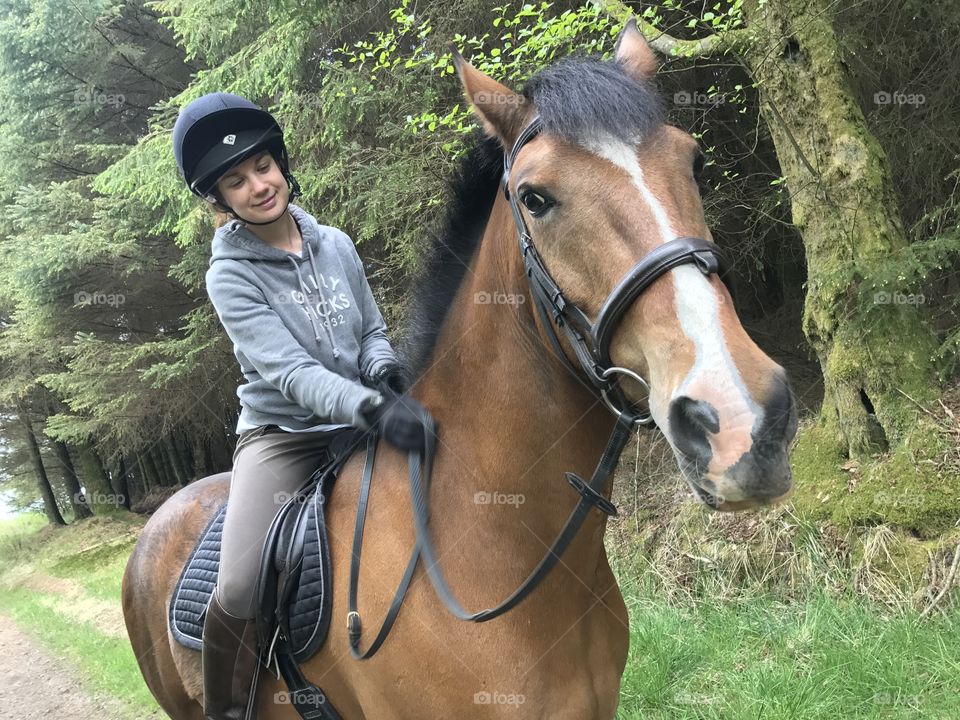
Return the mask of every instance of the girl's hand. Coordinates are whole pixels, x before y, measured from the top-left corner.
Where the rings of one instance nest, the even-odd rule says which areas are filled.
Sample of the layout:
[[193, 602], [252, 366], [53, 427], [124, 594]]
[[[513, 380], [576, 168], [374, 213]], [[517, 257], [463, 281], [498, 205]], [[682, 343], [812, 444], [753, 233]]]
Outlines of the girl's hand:
[[424, 447], [425, 439], [424, 420], [432, 419], [429, 412], [419, 403], [408, 395], [402, 395], [393, 400], [386, 403], [386, 407], [379, 419], [379, 426], [381, 434], [387, 442], [402, 450], [420, 449]]

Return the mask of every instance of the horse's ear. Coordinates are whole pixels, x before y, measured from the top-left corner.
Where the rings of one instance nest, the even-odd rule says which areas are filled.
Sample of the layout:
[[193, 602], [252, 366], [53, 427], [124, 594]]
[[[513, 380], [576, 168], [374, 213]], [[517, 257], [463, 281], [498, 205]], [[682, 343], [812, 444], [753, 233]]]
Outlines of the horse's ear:
[[642, 82], [646, 82], [652, 79], [656, 74], [658, 67], [657, 59], [652, 49], [637, 27], [636, 19], [631, 17], [619, 35], [615, 47], [615, 58], [628, 72]]
[[516, 93], [475, 68], [460, 54], [456, 47], [451, 45], [454, 64], [460, 78], [467, 101], [479, 118], [487, 134], [500, 140], [505, 149], [509, 150], [525, 125], [532, 109], [528, 100], [522, 95]]

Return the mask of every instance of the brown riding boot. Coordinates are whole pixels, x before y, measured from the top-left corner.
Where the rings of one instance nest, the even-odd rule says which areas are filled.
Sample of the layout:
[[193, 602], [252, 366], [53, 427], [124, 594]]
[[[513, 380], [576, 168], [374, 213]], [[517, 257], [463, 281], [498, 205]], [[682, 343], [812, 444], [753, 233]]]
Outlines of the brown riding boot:
[[216, 589], [208, 605], [202, 633], [202, 661], [205, 717], [209, 720], [246, 720], [253, 717], [253, 691], [258, 675], [257, 633], [255, 620], [234, 617], [221, 607]]

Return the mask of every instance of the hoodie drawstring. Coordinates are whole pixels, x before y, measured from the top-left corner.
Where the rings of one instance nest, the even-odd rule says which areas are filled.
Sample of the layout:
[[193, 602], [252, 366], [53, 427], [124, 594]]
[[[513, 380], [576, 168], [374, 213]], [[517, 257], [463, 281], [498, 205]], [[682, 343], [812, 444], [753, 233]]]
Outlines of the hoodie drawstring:
[[[321, 323], [325, 329], [330, 345], [333, 350], [333, 357], [338, 360], [340, 356], [340, 350], [337, 346], [334, 337], [330, 328], [326, 323]], [[294, 258], [288, 255], [288, 259], [294, 266], [305, 301], [309, 294], [309, 290], [306, 286], [300, 273], [299, 266]], [[315, 340], [320, 341], [320, 333], [317, 322], [316, 309], [311, 309], [308, 302], [307, 313], [315, 333]], [[315, 282], [320, 293], [320, 284], [312, 251], [308, 243], [304, 243], [307, 247]]]

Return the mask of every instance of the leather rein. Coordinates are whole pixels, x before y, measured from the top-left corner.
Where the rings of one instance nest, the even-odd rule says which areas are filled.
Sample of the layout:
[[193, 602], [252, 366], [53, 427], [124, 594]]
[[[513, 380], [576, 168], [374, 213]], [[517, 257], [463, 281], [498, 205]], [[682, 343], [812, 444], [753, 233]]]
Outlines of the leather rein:
[[[427, 413], [422, 418], [425, 434], [425, 447], [408, 452], [409, 474], [416, 540], [406, 569], [376, 638], [365, 652], [359, 648], [362, 625], [357, 603], [360, 557], [377, 441], [375, 433], [367, 435], [367, 454], [361, 486], [355, 529], [348, 595], [348, 635], [352, 656], [365, 660], [377, 652], [393, 626], [421, 555], [434, 590], [450, 612], [461, 620], [484, 623], [510, 610], [530, 594], [557, 563], [593, 507], [610, 517], [618, 514], [615, 505], [602, 493], [634, 428], [653, 422], [649, 411], [639, 411], [625, 398], [617, 376], [626, 374], [650, 390], [648, 385], [635, 371], [613, 365], [609, 355], [611, 339], [622, 318], [635, 301], [655, 280], [680, 264], [693, 264], [705, 275], [720, 274], [722, 259], [716, 244], [697, 237], [678, 237], [650, 251], [625, 275], [603, 303], [595, 322], [566, 298], [546, 268], [532, 240], [516, 197], [509, 192], [510, 170], [522, 148], [544, 129], [538, 115], [527, 125], [504, 158], [503, 191], [512, 211], [529, 286], [543, 327], [558, 358], [577, 376], [584, 374], [617, 419], [606, 446], [589, 482], [570, 471], [564, 475], [581, 497], [554, 542], [533, 571], [512, 594], [496, 606], [472, 613], [463, 608], [452, 592], [440, 568], [429, 530], [429, 491], [437, 439], [435, 423]], [[583, 371], [576, 371], [560, 345], [554, 325], [564, 332]]]

